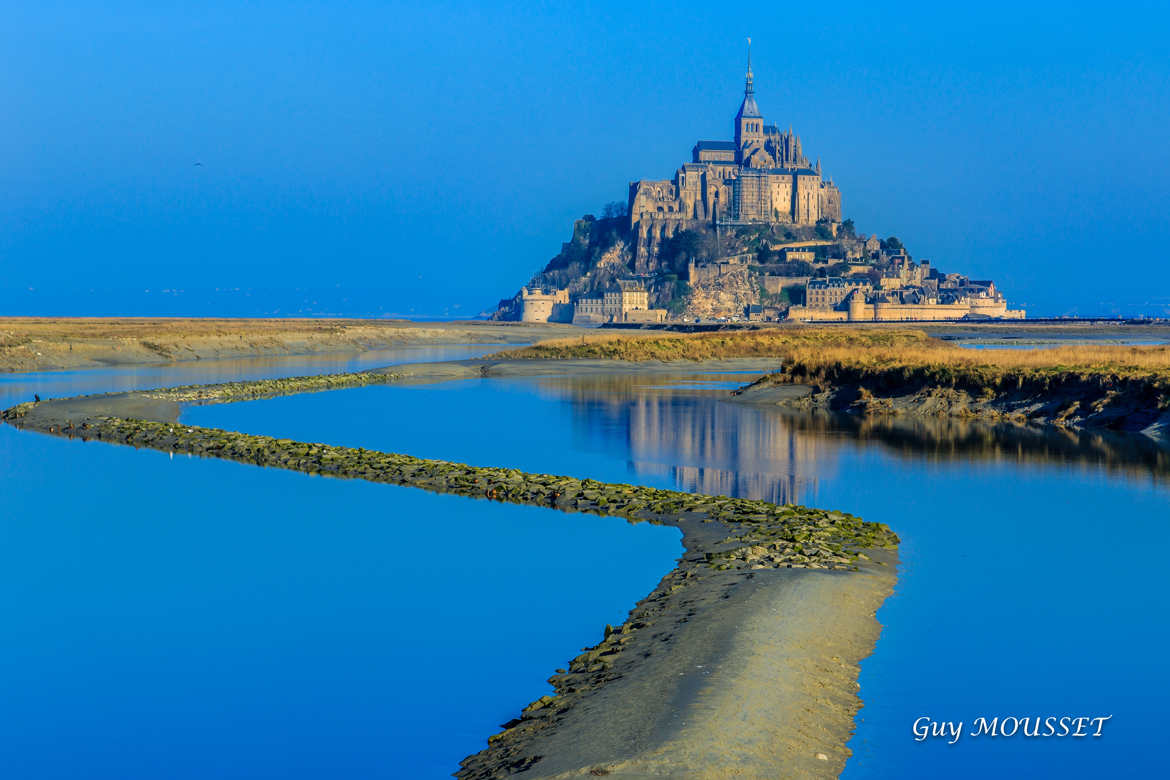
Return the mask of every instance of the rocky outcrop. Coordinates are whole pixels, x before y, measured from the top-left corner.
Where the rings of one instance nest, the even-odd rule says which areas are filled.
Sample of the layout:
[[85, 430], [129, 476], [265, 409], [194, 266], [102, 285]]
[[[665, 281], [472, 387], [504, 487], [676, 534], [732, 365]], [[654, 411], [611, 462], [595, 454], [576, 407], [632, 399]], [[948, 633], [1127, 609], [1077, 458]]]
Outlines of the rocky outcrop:
[[685, 317], [706, 319], [723, 317], [742, 316], [746, 307], [760, 303], [760, 292], [759, 277], [745, 265], [728, 271], [712, 279], [693, 285], [691, 294], [684, 312]]
[[[574, 297], [602, 292], [616, 280], [628, 276], [632, 265], [628, 220], [623, 217], [596, 218], [588, 215], [575, 222], [571, 239], [562, 245], [561, 251], [549, 261], [543, 270], [531, 278], [529, 286], [567, 290]], [[521, 313], [518, 292], [515, 297], [501, 300], [492, 318], [498, 320], [518, 320]]]

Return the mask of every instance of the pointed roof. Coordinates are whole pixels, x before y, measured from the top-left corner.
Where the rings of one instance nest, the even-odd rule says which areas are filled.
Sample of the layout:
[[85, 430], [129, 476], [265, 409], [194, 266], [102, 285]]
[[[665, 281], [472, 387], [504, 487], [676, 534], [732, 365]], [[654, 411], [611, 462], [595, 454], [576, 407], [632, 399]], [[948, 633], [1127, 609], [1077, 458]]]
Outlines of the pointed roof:
[[751, 67], [751, 41], [748, 37], [748, 61], [745, 82], [745, 94], [739, 110], [736, 116], [737, 121], [743, 118], [762, 118], [754, 97], [753, 73]]
[[744, 118], [748, 118], [763, 119], [759, 110], [753, 95], [747, 92], [736, 116], [737, 120]]

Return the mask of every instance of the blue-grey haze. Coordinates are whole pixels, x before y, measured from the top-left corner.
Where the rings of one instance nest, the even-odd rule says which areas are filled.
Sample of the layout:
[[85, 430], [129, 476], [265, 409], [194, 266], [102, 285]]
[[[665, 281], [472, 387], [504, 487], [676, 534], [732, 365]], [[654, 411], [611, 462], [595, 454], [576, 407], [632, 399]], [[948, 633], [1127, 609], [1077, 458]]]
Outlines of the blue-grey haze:
[[1164, 3], [1136, 2], [1110, 9], [1089, 2], [760, 5], [738, 14], [703, 3], [301, 2], [207, 3], [51, 0], [0, 3], [0, 106], [0, 312], [28, 314], [335, 314], [474, 315], [513, 291], [560, 248], [574, 218], [624, 197], [630, 179], [668, 177], [698, 138], [728, 138], [741, 87], [745, 36], [752, 35], [758, 99], [767, 119], [795, 129], [843, 190], [846, 213], [863, 231], [902, 237], [918, 257], [1000, 283], [1012, 300], [1036, 314], [1166, 314], [1170, 292], [1161, 275], [1167, 258], [1165, 204], [1170, 201], [1170, 63], [1163, 46], [1170, 15]]

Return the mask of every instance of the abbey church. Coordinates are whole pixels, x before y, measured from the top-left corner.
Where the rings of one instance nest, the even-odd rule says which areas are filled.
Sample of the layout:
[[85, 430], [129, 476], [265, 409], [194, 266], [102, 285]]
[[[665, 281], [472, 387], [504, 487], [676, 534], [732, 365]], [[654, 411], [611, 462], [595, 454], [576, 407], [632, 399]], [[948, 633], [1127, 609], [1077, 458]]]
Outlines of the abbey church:
[[802, 226], [841, 222], [841, 195], [835, 184], [823, 178], [819, 159], [814, 167], [804, 155], [800, 139], [790, 129], [783, 133], [775, 124], [766, 124], [756, 104], [749, 51], [744, 97], [734, 121], [734, 141], [698, 141], [692, 151], [692, 160], [678, 169], [673, 180], [643, 180], [630, 184], [629, 211], [631, 230], [636, 237], [635, 268], [640, 272], [657, 243], [694, 223], [723, 224], [778, 223]]

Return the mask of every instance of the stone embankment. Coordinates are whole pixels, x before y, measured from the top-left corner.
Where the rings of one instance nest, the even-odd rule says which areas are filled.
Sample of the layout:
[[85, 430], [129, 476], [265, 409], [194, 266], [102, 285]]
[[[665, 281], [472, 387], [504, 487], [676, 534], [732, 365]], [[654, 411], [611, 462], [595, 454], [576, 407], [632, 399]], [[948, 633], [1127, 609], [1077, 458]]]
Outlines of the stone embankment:
[[[1098, 371], [1064, 371], [1006, 370], [989, 375], [935, 367], [898, 366], [886, 368], [832, 364], [811, 366], [792, 360], [780, 370], [735, 391], [740, 400], [780, 404], [801, 409], [819, 409], [858, 414], [908, 414], [982, 419], [988, 421], [1143, 433], [1157, 439], [1170, 438], [1170, 381], [1156, 373], [1147, 376]], [[811, 388], [807, 393], [791, 393], [793, 385]]]
[[401, 380], [405, 374], [378, 369], [367, 371], [232, 382], [209, 385], [188, 385], [141, 392], [142, 397], [179, 403], [226, 403], [276, 397], [295, 394], [353, 388], [370, 385], [395, 383]]

